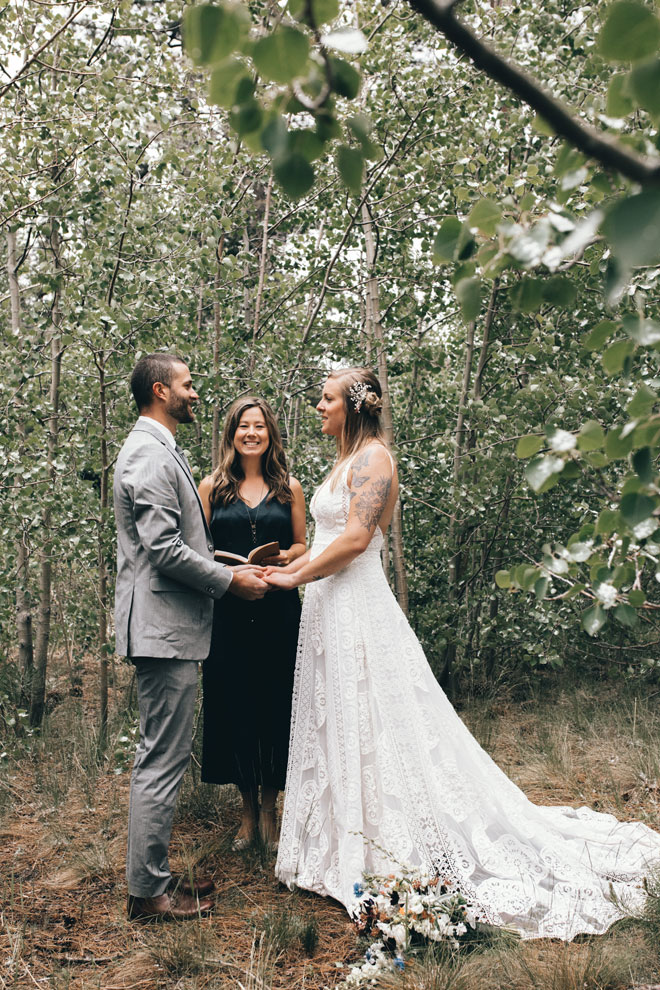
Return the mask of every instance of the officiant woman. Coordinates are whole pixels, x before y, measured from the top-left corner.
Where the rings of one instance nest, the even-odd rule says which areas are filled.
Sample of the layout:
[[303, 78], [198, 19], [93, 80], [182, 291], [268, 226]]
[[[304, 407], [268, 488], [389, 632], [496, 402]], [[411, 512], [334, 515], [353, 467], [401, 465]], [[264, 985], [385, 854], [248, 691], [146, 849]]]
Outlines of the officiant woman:
[[[202, 780], [216, 784], [236, 783], [242, 795], [241, 824], [232, 844], [235, 850], [245, 849], [259, 833], [264, 843], [276, 848], [278, 835], [276, 808], [277, 793], [284, 788], [287, 764], [292, 692], [300, 613], [299, 591], [273, 591], [259, 601], [247, 602], [230, 595], [216, 601], [210, 654], [203, 666], [203, 737]], [[243, 396], [232, 404], [226, 416], [216, 470], [201, 482], [199, 492], [217, 549], [246, 556], [254, 548], [275, 540], [280, 544], [280, 555], [266, 559], [263, 564], [287, 565], [305, 552], [305, 507], [303, 491], [298, 481], [289, 475], [279, 428], [272, 408], [262, 398]]]

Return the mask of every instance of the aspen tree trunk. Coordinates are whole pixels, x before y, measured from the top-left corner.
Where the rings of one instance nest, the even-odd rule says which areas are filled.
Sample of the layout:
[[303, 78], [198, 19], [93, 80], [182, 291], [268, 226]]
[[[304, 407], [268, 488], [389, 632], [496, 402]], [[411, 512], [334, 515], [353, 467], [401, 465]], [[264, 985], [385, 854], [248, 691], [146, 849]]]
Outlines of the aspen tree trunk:
[[[22, 700], [28, 701], [33, 669], [33, 637], [31, 604], [29, 588], [27, 532], [23, 520], [19, 518], [15, 596], [16, 608], [16, 621], [18, 648], [18, 659]], [[20, 306], [20, 291], [17, 274], [16, 245], [16, 235], [14, 231], [7, 231], [7, 267], [10, 295], [11, 317], [11, 327], [13, 336], [20, 337], [21, 329]], [[20, 412], [17, 427], [19, 435], [19, 458], [24, 456], [25, 426]]]
[[[365, 239], [367, 275], [366, 292], [366, 313], [367, 339], [372, 338], [376, 352], [378, 375], [382, 387], [383, 409], [382, 414], [384, 431], [387, 443], [394, 447], [394, 434], [391, 397], [389, 387], [386, 349], [380, 315], [378, 280], [375, 272], [376, 250], [372, 220], [366, 200], [362, 206], [362, 225]], [[397, 500], [391, 525], [391, 551], [397, 601], [404, 613], [408, 615], [408, 591], [403, 546], [401, 503]], [[384, 565], [387, 573], [387, 553], [384, 553]]]
[[[99, 389], [99, 417], [101, 429], [100, 444], [101, 467], [99, 516], [97, 526], [97, 572], [98, 606], [97, 613], [98, 647], [100, 666], [99, 701], [100, 716], [99, 733], [99, 747], [104, 748], [107, 734], [108, 712], [108, 624], [109, 611], [108, 590], [108, 569], [104, 546], [104, 534], [108, 515], [109, 501], [109, 469], [107, 410], [106, 351], [102, 348], [93, 354], [98, 373]], [[124, 243], [127, 235], [129, 217], [133, 202], [135, 189], [134, 175], [130, 175], [121, 236], [119, 241], [114, 269], [110, 280], [106, 297], [106, 304], [109, 308], [113, 305], [114, 293], [122, 263]]]
[[[52, 558], [53, 544], [51, 504], [47, 496], [41, 513], [42, 541], [38, 556], [40, 565], [39, 600], [37, 615], [37, 628], [30, 708], [30, 723], [34, 726], [42, 724], [45, 705], [45, 691], [51, 619]], [[46, 475], [49, 482], [52, 496], [56, 480], [55, 462], [58, 448], [60, 383], [62, 355], [60, 333], [61, 314], [60, 307], [61, 287], [58, 280], [54, 291], [48, 339], [50, 351], [50, 375], [49, 408], [46, 460]], [[50, 246], [53, 255], [56, 280], [62, 269], [60, 253], [61, 241], [57, 221], [53, 218], [51, 222]]]
[[[474, 399], [481, 399], [484, 372], [488, 355], [488, 350], [490, 343], [490, 336], [495, 315], [497, 311], [497, 298], [499, 287], [499, 280], [495, 278], [488, 305], [484, 326], [483, 335], [472, 394]], [[470, 447], [473, 447], [475, 441], [474, 432], [471, 432], [470, 439]]]
[[[497, 300], [500, 281], [496, 278], [493, 283], [485, 318], [482, 339], [472, 391], [472, 398], [477, 401], [481, 398], [485, 368], [487, 363], [493, 323], [497, 308]], [[477, 627], [480, 621], [481, 610], [476, 604], [467, 611], [467, 628], [468, 632], [465, 651], [470, 661], [470, 668], [473, 675], [473, 668], [472, 657], [479, 641], [478, 631]], [[480, 582], [483, 586], [487, 562], [486, 556], [488, 541], [484, 538], [482, 558], [480, 565], [481, 574]], [[476, 431], [471, 429], [467, 438], [465, 448], [467, 453], [474, 448], [476, 441]], [[477, 468], [476, 464], [472, 464], [471, 476], [476, 483]], [[472, 571], [476, 566], [476, 555], [473, 548], [473, 558]], [[464, 469], [463, 474], [464, 481], [469, 473]]]
[[[220, 237], [216, 251], [216, 267], [214, 275], [213, 316], [213, 369], [214, 381], [217, 381], [220, 361], [220, 344], [221, 332], [220, 309], [220, 282], [221, 264], [224, 252], [225, 237], [224, 232]], [[215, 470], [218, 464], [220, 440], [220, 405], [219, 396], [214, 395], [212, 425], [212, 469]]]
[[[471, 382], [474, 345], [475, 322], [468, 323], [465, 359], [456, 425], [454, 434], [453, 481], [453, 503], [456, 510], [462, 471], [462, 456], [465, 446], [464, 434], [465, 426], [465, 414]], [[461, 559], [459, 523], [453, 515], [449, 528], [449, 543], [454, 549], [449, 562], [448, 575], [448, 602], [455, 613], [458, 603], [458, 589], [461, 578]], [[454, 670], [457, 650], [456, 641], [458, 632], [456, 628], [452, 637], [448, 642], [446, 652], [443, 679], [447, 692], [451, 697], [454, 693]]]
[[[252, 325], [251, 295], [250, 288], [250, 268], [249, 261], [251, 245], [248, 225], [247, 221], [242, 233], [243, 248], [245, 253], [245, 258], [243, 264], [243, 313], [244, 325], [246, 329]], [[244, 386], [239, 381], [239, 388]]]
[[[511, 494], [511, 480], [509, 475], [506, 481], [504, 503], [500, 517], [500, 529], [506, 530], [509, 515]], [[494, 675], [497, 656], [497, 650], [493, 644], [486, 652], [485, 663], [486, 680], [489, 684], [492, 680]], [[490, 597], [489, 610], [489, 617], [491, 629], [496, 620], [499, 608], [499, 595], [492, 593]], [[502, 548], [502, 542], [499, 540], [492, 562], [491, 573], [495, 573], [501, 568], [503, 559]], [[490, 636], [492, 641], [493, 635], [491, 631]]]
[[[305, 328], [302, 338], [297, 362], [295, 367], [288, 372], [284, 389], [284, 400], [292, 385], [296, 371], [301, 360], [304, 349], [312, 324], [310, 319], [315, 306], [315, 298], [312, 290], [310, 289], [307, 302], [305, 321]], [[289, 408], [286, 421], [286, 433], [295, 442], [299, 435], [302, 404], [304, 400], [302, 394], [298, 393], [295, 398], [293, 406]], [[319, 253], [322, 241], [324, 229], [324, 222], [322, 218], [319, 227], [315, 247], [315, 256]], [[292, 429], [290, 426], [291, 418], [293, 423]]]
[[272, 189], [273, 185], [273, 177], [271, 173], [265, 195], [262, 236], [258, 285], [255, 303], [252, 333], [252, 342], [248, 368], [249, 375], [253, 375], [256, 359], [256, 346], [264, 287], [268, 253], [268, 231]]
[[97, 539], [98, 545], [97, 557], [98, 561], [98, 644], [100, 660], [100, 681], [99, 690], [100, 712], [100, 743], [104, 742], [107, 734], [108, 714], [108, 615], [109, 611], [108, 592], [108, 571], [103, 542], [103, 538], [108, 512], [109, 474], [109, 462], [107, 436], [107, 409], [106, 360], [105, 355], [102, 351], [97, 354], [96, 360], [99, 377], [99, 411], [101, 431], [100, 449], [101, 459], [100, 498], [100, 508]]

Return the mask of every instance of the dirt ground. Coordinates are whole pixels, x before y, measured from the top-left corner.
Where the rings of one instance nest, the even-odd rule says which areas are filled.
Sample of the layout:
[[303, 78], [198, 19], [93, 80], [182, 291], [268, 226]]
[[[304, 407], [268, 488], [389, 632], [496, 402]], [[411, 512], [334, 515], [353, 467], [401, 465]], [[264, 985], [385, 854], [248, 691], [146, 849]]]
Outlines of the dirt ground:
[[[85, 668], [82, 698], [69, 695], [65, 677], [56, 685], [47, 727], [41, 735], [30, 736], [24, 728], [6, 747], [0, 766], [1, 807], [0, 834], [0, 987], [35, 987], [117, 990], [248, 988], [255, 990], [321, 990], [334, 987], [364, 950], [342, 905], [281, 886], [274, 877], [274, 854], [257, 846], [239, 854], [230, 849], [239, 818], [236, 791], [200, 784], [194, 763], [182, 789], [171, 845], [171, 865], [176, 875], [212, 876], [216, 885], [214, 913], [190, 924], [127, 922], [124, 863], [130, 766], [136, 731], [135, 718], [125, 710], [131, 691], [129, 667], [117, 668], [111, 702], [113, 725], [104, 757], [97, 758], [94, 701], [95, 669]], [[534, 802], [549, 804], [584, 804], [659, 827], [660, 703], [652, 697], [621, 699], [616, 690], [595, 688], [560, 694], [551, 700], [485, 701], [466, 705], [461, 714], [482, 744]]]

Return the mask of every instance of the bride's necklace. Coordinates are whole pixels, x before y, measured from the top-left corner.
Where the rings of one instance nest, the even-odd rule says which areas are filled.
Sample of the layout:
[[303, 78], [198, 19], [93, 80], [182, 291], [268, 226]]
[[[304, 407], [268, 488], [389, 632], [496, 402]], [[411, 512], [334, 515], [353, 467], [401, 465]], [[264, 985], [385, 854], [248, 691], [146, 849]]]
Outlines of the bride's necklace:
[[251, 531], [253, 546], [256, 546], [257, 542], [257, 522], [260, 509], [268, 490], [268, 486], [266, 484], [262, 492], [262, 496], [256, 507], [255, 517], [253, 518], [248, 505], [246, 501], [242, 498], [241, 499], [246, 511]]

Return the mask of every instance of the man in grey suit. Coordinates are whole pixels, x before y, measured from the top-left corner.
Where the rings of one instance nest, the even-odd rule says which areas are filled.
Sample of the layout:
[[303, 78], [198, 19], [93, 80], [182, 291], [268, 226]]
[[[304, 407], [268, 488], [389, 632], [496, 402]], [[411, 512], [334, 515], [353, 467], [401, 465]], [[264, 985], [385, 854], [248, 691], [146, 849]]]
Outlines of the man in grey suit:
[[118, 456], [114, 479], [114, 503], [118, 541], [115, 608], [116, 650], [135, 664], [140, 718], [140, 739], [131, 778], [127, 854], [128, 912], [131, 918], [155, 917], [190, 918], [211, 907], [211, 901], [198, 899], [205, 891], [189, 884], [171, 896], [168, 892], [172, 879], [168, 862], [168, 849], [177, 794], [190, 756], [199, 663], [209, 654], [214, 600], [229, 592], [248, 599], [262, 598], [267, 589], [259, 568], [244, 566], [231, 569], [215, 563], [213, 542], [190, 468], [174, 437], [178, 424], [195, 421], [194, 405], [198, 400], [189, 370], [182, 358], [161, 352], [142, 357], [132, 372], [131, 387], [140, 415]]

